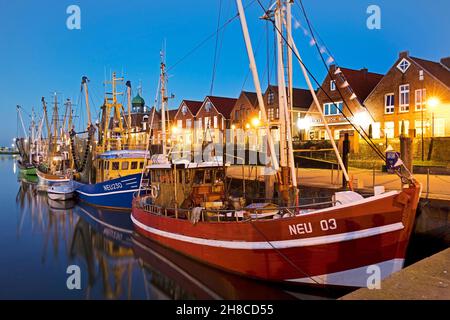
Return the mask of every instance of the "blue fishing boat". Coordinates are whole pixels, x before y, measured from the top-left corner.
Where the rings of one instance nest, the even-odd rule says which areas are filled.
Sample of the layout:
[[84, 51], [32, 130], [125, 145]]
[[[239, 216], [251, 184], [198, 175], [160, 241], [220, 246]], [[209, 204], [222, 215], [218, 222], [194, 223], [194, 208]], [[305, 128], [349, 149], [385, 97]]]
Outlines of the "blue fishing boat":
[[97, 172], [100, 183], [90, 184], [77, 183], [76, 192], [79, 199], [89, 204], [101, 207], [120, 209], [130, 209], [134, 192], [138, 191], [141, 177], [141, 171], [144, 165], [145, 155], [145, 151], [139, 150], [119, 150], [115, 151], [109, 151], [99, 155], [97, 158], [98, 167]]

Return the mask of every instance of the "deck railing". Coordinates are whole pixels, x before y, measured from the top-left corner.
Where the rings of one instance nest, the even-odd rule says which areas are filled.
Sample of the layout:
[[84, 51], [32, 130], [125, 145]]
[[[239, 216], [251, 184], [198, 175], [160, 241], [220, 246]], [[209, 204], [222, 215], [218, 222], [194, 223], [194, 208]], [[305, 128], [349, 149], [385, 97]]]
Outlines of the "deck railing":
[[[192, 209], [174, 208], [165, 208], [156, 205], [143, 203], [144, 197], [137, 205], [146, 212], [159, 215], [180, 219], [187, 219], [194, 223], [200, 221], [215, 221], [219, 222], [236, 221], [247, 221], [258, 220], [269, 217], [273, 218], [274, 215], [279, 215], [279, 217], [290, 217], [333, 206], [341, 202], [338, 201], [330, 201], [320, 202], [290, 207], [258, 208], [247, 209], [243, 208], [239, 210], [233, 209], [210, 209], [201, 207]], [[194, 210], [198, 210], [196, 214]]]

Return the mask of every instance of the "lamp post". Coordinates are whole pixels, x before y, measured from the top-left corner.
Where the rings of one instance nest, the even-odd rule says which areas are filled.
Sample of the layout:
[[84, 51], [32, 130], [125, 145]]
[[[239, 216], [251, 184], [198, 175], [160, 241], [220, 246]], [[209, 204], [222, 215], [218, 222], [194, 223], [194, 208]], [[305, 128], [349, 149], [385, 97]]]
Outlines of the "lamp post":
[[427, 159], [428, 161], [431, 160], [431, 156], [433, 148], [434, 136], [434, 113], [435, 109], [439, 104], [440, 103], [439, 99], [435, 97], [431, 97], [427, 102], [427, 107], [428, 105], [432, 114], [432, 127], [431, 138], [430, 142], [428, 155]]

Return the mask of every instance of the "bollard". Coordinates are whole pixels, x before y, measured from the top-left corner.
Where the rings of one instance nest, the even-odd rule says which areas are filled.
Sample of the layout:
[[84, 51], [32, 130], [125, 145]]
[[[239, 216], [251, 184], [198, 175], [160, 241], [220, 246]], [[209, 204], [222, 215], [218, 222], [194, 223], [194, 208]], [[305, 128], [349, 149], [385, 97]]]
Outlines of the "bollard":
[[412, 139], [409, 137], [404, 136], [400, 136], [400, 150], [401, 158], [403, 162], [405, 167], [412, 173], [413, 154], [412, 153]]

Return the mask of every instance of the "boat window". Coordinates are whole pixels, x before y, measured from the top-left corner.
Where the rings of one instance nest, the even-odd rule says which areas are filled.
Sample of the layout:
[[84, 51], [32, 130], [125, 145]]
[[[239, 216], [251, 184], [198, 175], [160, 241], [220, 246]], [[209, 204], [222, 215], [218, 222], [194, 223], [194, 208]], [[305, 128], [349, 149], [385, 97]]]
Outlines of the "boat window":
[[108, 170], [109, 170], [109, 161], [105, 161], [105, 169]]
[[138, 164], [137, 161], [133, 161], [132, 163], [131, 161], [131, 169], [134, 170], [138, 168]]
[[119, 162], [112, 162], [112, 170], [119, 170]]
[[102, 170], [103, 168], [103, 162], [105, 161], [101, 160], [99, 162], [99, 170]]
[[205, 183], [211, 183], [211, 170], [205, 170], [205, 175], [204, 179]]
[[183, 171], [179, 170], [177, 171], [178, 173], [178, 181], [181, 185], [183, 182]]
[[215, 181], [216, 183], [223, 182], [224, 180], [224, 174], [223, 170], [219, 170], [215, 172]]
[[121, 169], [124, 170], [128, 170], [129, 166], [129, 162], [127, 161], [123, 161], [122, 164]]
[[191, 172], [190, 170], [186, 170], [184, 174], [185, 174], [185, 182], [186, 184], [190, 183], [190, 178]]
[[195, 172], [194, 181], [195, 184], [203, 184], [204, 172], [203, 170], [199, 170]]
[[144, 163], [142, 160], [139, 164], [139, 168], [142, 169], [144, 168]]

